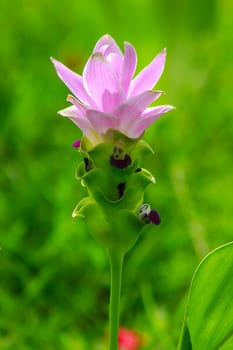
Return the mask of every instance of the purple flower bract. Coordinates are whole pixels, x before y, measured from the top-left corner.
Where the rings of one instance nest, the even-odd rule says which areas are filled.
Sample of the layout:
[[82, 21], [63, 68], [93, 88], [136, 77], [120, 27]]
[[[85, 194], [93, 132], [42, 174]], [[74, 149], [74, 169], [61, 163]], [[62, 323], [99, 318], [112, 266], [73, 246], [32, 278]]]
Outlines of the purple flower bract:
[[124, 55], [112, 37], [108, 35], [104, 35], [96, 44], [93, 51], [84, 68], [82, 76], [72, 71], [63, 64], [52, 58], [57, 74], [69, 89], [73, 95], [68, 95], [67, 99], [72, 105], [60, 111], [59, 114], [72, 120], [90, 140], [94, 144], [102, 143], [102, 137], [108, 129], [113, 129], [119, 131], [128, 137], [134, 139], [140, 138], [145, 130], [157, 119], [162, 115], [175, 107], [168, 105], [164, 105], [147, 107], [160, 96], [163, 91], [158, 91], [152, 90], [159, 79], [163, 71], [165, 63], [166, 53], [165, 49], [154, 58], [151, 63], [134, 77], [137, 61], [137, 56], [134, 47], [128, 42], [124, 42]]

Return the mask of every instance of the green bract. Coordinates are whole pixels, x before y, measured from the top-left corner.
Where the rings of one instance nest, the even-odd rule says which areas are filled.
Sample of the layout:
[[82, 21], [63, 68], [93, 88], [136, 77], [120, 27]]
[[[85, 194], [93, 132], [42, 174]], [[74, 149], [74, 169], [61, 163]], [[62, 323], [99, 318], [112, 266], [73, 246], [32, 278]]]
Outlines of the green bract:
[[76, 171], [76, 176], [87, 189], [88, 197], [82, 199], [73, 212], [73, 216], [83, 218], [87, 224], [89, 230], [102, 244], [108, 248], [115, 249], [124, 253], [134, 244], [137, 239], [142, 228], [146, 224], [137, 216], [137, 211], [139, 207], [143, 202], [144, 191], [149, 184], [155, 183], [155, 179], [149, 171], [140, 167], [141, 161], [146, 154], [153, 153], [153, 151], [147, 143], [141, 140], [130, 139], [116, 130], [109, 130], [104, 136], [105, 142], [91, 148], [87, 138], [82, 139], [79, 151], [83, 158]]

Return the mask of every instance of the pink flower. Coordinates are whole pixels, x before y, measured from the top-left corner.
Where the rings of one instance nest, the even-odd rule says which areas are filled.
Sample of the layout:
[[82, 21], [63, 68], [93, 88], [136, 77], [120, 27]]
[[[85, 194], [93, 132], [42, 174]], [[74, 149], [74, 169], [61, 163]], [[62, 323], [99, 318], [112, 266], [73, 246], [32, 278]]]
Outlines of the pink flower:
[[119, 329], [118, 340], [119, 350], [139, 350], [139, 348], [141, 344], [141, 339], [139, 335], [135, 332], [131, 330], [125, 328], [121, 328]]
[[147, 107], [161, 95], [162, 91], [153, 91], [152, 89], [159, 79], [163, 71], [165, 63], [166, 53], [165, 49], [155, 57], [149, 65], [133, 78], [137, 62], [137, 56], [134, 47], [129, 43], [125, 41], [124, 48], [124, 56], [112, 37], [108, 35], [104, 35], [96, 44], [93, 51], [84, 68], [82, 76], [72, 71], [63, 64], [52, 58], [56, 71], [61, 80], [65, 83], [74, 96], [68, 95], [67, 100], [73, 105], [58, 112], [61, 115], [70, 118], [94, 144], [98, 143], [102, 141], [102, 135], [109, 129], [116, 129], [130, 138], [140, 138], [145, 130], [157, 119], [162, 115], [175, 107], [168, 105], [164, 105], [151, 107]]

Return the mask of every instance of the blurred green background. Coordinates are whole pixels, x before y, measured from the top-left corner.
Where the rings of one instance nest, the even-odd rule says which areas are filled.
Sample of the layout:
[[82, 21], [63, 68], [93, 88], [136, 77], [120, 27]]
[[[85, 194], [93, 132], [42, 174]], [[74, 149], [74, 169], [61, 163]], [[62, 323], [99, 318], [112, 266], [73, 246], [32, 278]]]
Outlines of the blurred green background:
[[0, 148], [1, 167], [0, 174], [0, 350], [84, 350], [105, 349], [108, 316], [109, 278], [108, 262], [103, 248], [94, 241], [82, 222], [71, 218], [71, 211], [86, 192], [73, 177], [80, 158], [70, 144], [81, 136], [80, 131], [67, 119], [57, 116], [56, 111], [68, 105], [65, 101], [68, 91], [55, 74], [48, 56], [53, 56], [80, 73], [98, 38], [106, 33], [112, 34], [122, 48], [124, 39], [130, 42], [138, 49], [138, 71], [166, 46], [168, 51], [166, 68], [157, 88], [167, 91], [158, 103], [173, 104], [177, 109], [155, 123], [146, 133], [145, 138], [155, 148], [156, 156], [146, 160], [148, 168], [155, 174], [157, 184], [148, 188], [145, 200], [160, 212], [163, 224], [147, 228], [135, 246], [127, 255], [123, 280], [121, 325], [134, 329], [142, 335], [144, 350], [175, 350], [183, 317], [187, 292], [193, 272], [203, 256], [212, 249], [233, 239], [233, 201], [232, 196], [233, 172], [233, 2], [229, 0], [140, 0], [87, 0], [83, 1], [16, 0], [0, 2], [0, 64], [1, 70], [0, 101], [1, 105]]

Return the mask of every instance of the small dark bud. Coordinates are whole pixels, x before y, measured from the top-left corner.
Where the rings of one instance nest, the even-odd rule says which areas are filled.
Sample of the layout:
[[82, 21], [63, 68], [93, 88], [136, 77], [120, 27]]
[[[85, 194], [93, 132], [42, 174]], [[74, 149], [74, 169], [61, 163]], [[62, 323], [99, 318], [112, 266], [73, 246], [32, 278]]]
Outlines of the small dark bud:
[[142, 169], [140, 168], [136, 168], [135, 170], [136, 174], [137, 172], [141, 172]]
[[138, 217], [146, 223], [149, 224], [149, 223], [157, 225], [159, 225], [161, 221], [159, 213], [155, 210], [151, 210], [151, 208], [149, 204], [142, 204], [139, 208], [137, 212]]
[[118, 187], [118, 193], [120, 199], [123, 195], [125, 190], [126, 183], [125, 182], [123, 183], [118, 184], [117, 189]]
[[86, 172], [90, 171], [93, 167], [92, 168], [92, 163], [90, 159], [86, 157], [84, 157], [85, 169]]
[[161, 221], [159, 213], [155, 210], [151, 210], [147, 217], [148, 221], [153, 224], [158, 225], [162, 222]]

